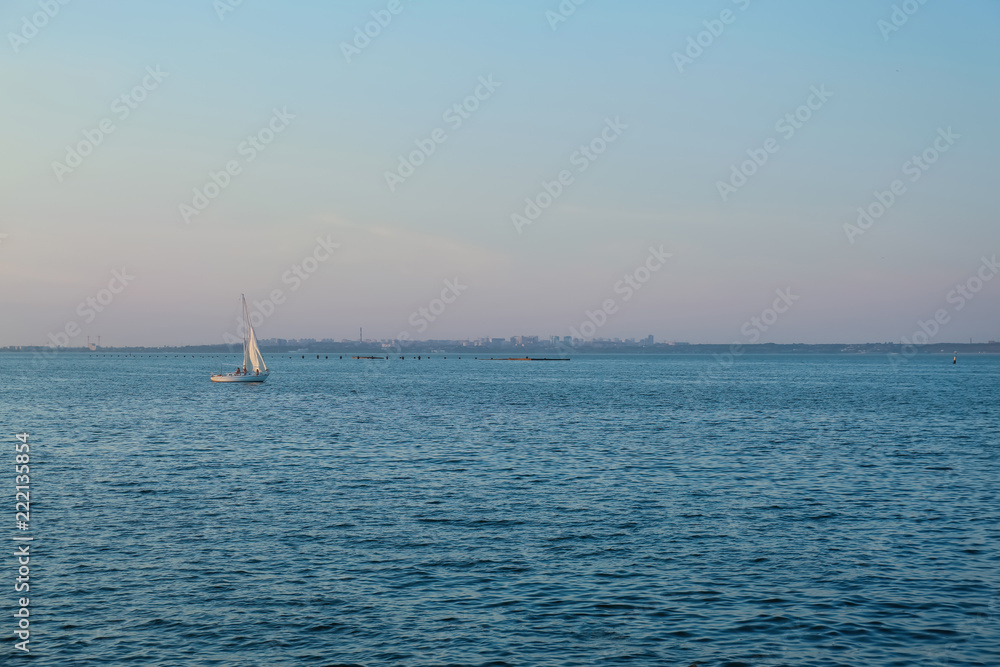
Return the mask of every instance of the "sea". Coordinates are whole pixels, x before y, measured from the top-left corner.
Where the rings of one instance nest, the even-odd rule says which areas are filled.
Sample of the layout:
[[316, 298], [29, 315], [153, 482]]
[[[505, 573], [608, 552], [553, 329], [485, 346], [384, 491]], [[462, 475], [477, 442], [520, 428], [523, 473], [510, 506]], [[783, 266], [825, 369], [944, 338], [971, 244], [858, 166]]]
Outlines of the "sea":
[[[562, 362], [488, 361], [463, 352], [369, 361], [339, 354], [266, 354], [272, 374], [265, 384], [212, 384], [209, 373], [237, 366], [236, 355], [98, 353], [0, 353], [0, 493], [5, 509], [0, 665], [442, 665], [913, 666], [1000, 665], [1000, 435], [1000, 358], [991, 355], [888, 357], [884, 355], [579, 355]], [[15, 524], [15, 449], [19, 432], [30, 434], [30, 522]], [[19, 570], [16, 548], [30, 547], [30, 592], [14, 592]], [[17, 647], [20, 609], [28, 609], [29, 653]]]

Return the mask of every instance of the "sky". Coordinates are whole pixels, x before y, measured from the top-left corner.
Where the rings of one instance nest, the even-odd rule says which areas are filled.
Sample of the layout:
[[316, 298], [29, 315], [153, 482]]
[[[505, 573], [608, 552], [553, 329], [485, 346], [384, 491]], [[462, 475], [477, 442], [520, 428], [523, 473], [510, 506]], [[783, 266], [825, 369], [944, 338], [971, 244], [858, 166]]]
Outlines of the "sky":
[[258, 338], [335, 338], [434, 339], [585, 334], [589, 337], [655, 337], [656, 341], [814, 343], [900, 341], [924, 330], [933, 342], [1000, 339], [997, 205], [1000, 2], [986, 1], [692, 2], [381, 0], [357, 2], [200, 0], [109, 2], [12, 0], [0, 6], [0, 300], [0, 345], [82, 344], [100, 334], [104, 345], [216, 344], [234, 331], [242, 292], [256, 313]]

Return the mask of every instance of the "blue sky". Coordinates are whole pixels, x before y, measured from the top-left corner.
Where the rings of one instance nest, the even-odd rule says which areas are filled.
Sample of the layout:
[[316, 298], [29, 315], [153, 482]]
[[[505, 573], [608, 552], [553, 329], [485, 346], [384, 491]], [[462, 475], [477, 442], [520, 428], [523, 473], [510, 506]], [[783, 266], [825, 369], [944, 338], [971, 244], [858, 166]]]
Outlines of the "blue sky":
[[[959, 312], [946, 298], [1000, 248], [995, 193], [999, 48], [994, 37], [1000, 10], [995, 1], [909, 3], [905, 22], [886, 34], [895, 3], [613, 2], [589, 0], [552, 28], [560, 2], [399, 1], [400, 12], [348, 62], [342, 47], [391, 2], [243, 2], [220, 19], [212, 1], [69, 3], [24, 40], [24, 22], [41, 11], [38, 1], [15, 0], [0, 7], [2, 98], [0, 264], [5, 316], [0, 322], [0, 345], [42, 344], [73, 321], [80, 325], [73, 345], [100, 334], [106, 344], [218, 343], [231, 328], [238, 294], [262, 301], [278, 289], [284, 297], [258, 328], [260, 337], [354, 337], [360, 325], [373, 338], [567, 335], [610, 297], [617, 306], [595, 337], [655, 335], [658, 340], [747, 342], [740, 328], [771, 305], [776, 289], [789, 289], [800, 298], [760, 339], [766, 342], [898, 341], [943, 307], [952, 317], [935, 340], [1000, 339], [1000, 280], [986, 283]], [[673, 256], [627, 302], [613, 287], [661, 245]], [[511, 218], [565, 170], [573, 179], [537, 219], [517, 232]], [[425, 331], [415, 330], [410, 316], [439, 296], [445, 281], [458, 278], [467, 287]], [[439, 127], [447, 138], [392, 191], [385, 175]], [[771, 138], [779, 148], [723, 201], [718, 184]], [[180, 209], [232, 160], [240, 169], [204, 210], [186, 219]], [[906, 190], [862, 235], [844, 232], [896, 179]], [[949, 128], [958, 138], [913, 182], [903, 166]], [[106, 120], [115, 127], [69, 174], [53, 166]], [[100, 294], [123, 266], [134, 278], [89, 322], [79, 305]], [[582, 172], [573, 154], [600, 136], [609, 118], [625, 128]], [[775, 123], [808, 102], [814, 88], [831, 93], [788, 138]], [[498, 84], [456, 128], [443, 115], [475, 92], [482, 77]], [[314, 253], [319, 237], [340, 247], [297, 284], [286, 273]], [[124, 118], [113, 102], [142, 84], [149, 68], [165, 73]], [[277, 108], [287, 125], [249, 161], [244, 141], [268, 127]], [[707, 46], [679, 71], [674, 56], [700, 35]]]

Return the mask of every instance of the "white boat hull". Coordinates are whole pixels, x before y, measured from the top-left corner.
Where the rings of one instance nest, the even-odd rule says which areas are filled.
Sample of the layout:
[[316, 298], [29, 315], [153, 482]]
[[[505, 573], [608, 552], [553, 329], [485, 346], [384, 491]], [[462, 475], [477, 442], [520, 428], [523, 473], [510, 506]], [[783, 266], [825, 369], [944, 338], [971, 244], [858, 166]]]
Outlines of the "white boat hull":
[[228, 374], [213, 374], [210, 379], [214, 382], [238, 382], [261, 383], [265, 382], [269, 374], [270, 373], [263, 373], [259, 375], [251, 374], [243, 374], [237, 375], [233, 373]]

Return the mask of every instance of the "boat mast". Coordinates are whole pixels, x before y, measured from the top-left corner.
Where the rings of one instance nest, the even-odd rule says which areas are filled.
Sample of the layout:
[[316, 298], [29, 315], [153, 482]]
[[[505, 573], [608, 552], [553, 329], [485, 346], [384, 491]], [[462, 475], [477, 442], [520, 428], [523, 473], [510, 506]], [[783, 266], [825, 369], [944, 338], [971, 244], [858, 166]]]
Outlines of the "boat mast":
[[246, 364], [248, 353], [249, 328], [250, 324], [245, 297], [245, 294], [241, 294], [242, 305], [244, 314], [244, 335], [243, 358], [243, 372], [247, 373], [247, 364]]

